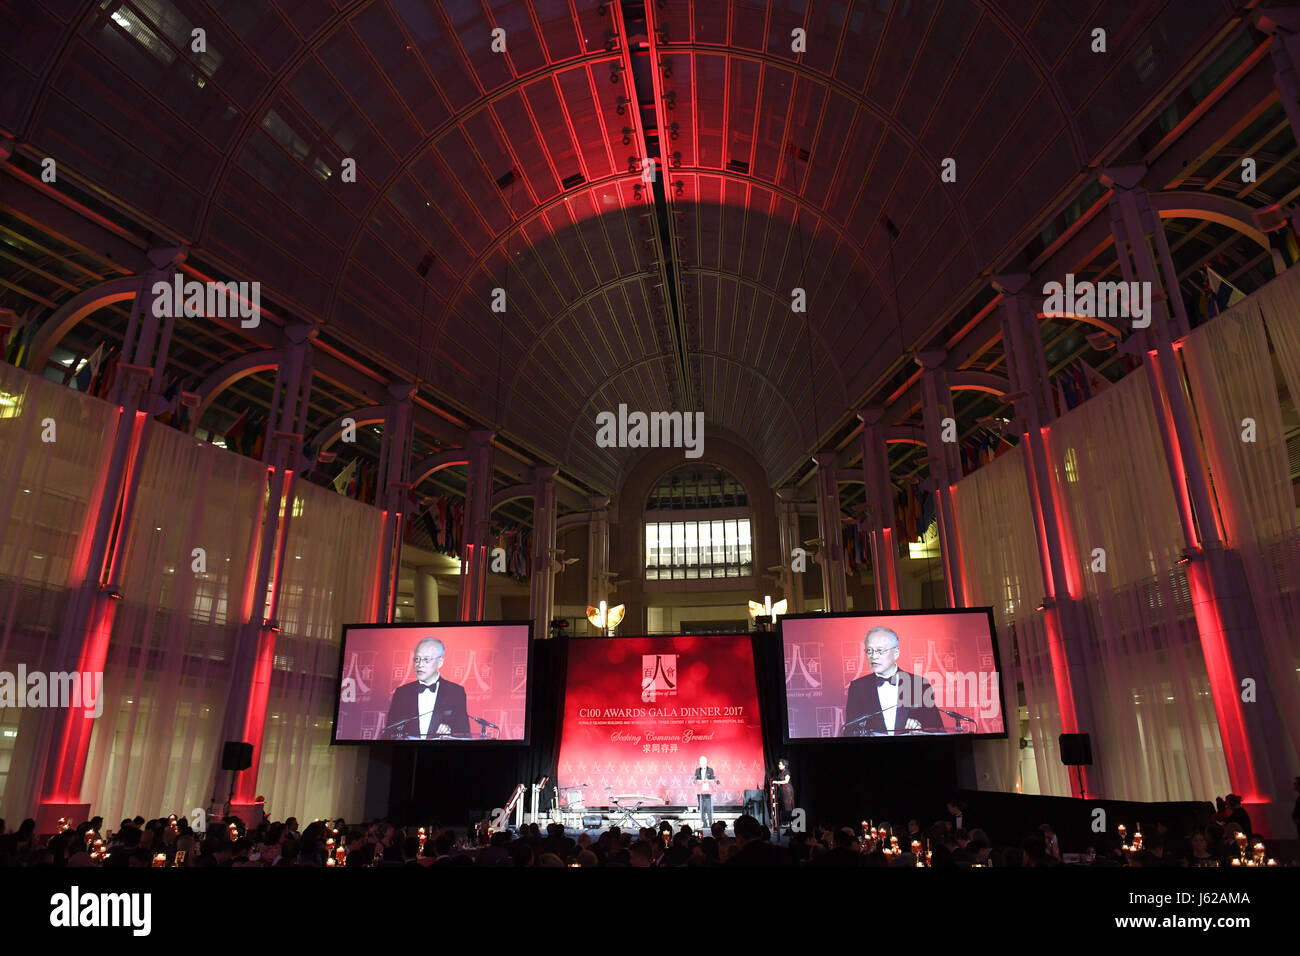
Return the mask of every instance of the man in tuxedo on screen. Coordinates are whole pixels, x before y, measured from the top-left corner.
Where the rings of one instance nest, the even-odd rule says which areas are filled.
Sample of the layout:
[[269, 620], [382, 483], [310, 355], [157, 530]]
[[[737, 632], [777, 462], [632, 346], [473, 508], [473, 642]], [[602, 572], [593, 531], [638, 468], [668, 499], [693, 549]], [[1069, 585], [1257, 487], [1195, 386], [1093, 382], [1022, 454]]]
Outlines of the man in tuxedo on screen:
[[439, 677], [445, 653], [443, 642], [433, 638], [425, 638], [416, 645], [413, 656], [416, 680], [402, 685], [393, 691], [382, 737], [393, 739], [414, 737], [429, 738], [448, 735], [469, 736], [466, 692], [463, 686]]
[[944, 731], [942, 719], [935, 705], [931, 684], [922, 677], [900, 670], [897, 663], [900, 652], [898, 635], [890, 629], [875, 626], [865, 635], [864, 646], [871, 673], [851, 682], [848, 689], [845, 711], [845, 723], [840, 735], [849, 737], [856, 736], [904, 734], [910, 731]]

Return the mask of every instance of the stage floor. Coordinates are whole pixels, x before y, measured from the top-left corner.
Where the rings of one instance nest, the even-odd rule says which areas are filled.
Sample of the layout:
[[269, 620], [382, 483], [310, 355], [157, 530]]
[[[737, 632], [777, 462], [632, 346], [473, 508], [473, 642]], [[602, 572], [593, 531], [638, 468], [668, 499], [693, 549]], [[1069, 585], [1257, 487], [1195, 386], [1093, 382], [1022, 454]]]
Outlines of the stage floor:
[[[700, 830], [700, 815], [697, 808], [657, 807], [626, 813], [620, 809], [593, 808], [578, 814], [562, 810], [561, 819], [567, 835], [575, 836], [581, 833], [601, 833], [616, 825], [626, 830], [649, 826], [656, 828], [664, 821], [671, 823], [675, 833], [684, 823], [694, 830]], [[743, 807], [715, 808], [713, 818], [715, 822], [724, 822], [730, 832], [736, 819], [743, 814]], [[549, 815], [539, 814], [536, 821], [543, 829], [554, 821]], [[597, 816], [601, 818], [598, 826], [594, 821]]]

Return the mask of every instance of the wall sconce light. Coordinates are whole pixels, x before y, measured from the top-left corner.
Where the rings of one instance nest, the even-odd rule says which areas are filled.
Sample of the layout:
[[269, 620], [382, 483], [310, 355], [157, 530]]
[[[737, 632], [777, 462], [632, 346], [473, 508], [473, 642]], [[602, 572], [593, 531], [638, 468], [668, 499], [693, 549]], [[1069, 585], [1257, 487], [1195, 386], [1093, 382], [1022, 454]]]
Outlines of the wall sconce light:
[[625, 614], [625, 605], [621, 604], [608, 609], [606, 603], [603, 599], [597, 607], [587, 606], [587, 618], [590, 623], [601, 630], [602, 636], [606, 636], [620, 624]]
[[750, 616], [756, 619], [766, 618], [774, 625], [776, 616], [786, 614], [788, 603], [785, 598], [773, 604], [769, 595], [765, 595], [763, 604], [750, 600], [748, 604]]

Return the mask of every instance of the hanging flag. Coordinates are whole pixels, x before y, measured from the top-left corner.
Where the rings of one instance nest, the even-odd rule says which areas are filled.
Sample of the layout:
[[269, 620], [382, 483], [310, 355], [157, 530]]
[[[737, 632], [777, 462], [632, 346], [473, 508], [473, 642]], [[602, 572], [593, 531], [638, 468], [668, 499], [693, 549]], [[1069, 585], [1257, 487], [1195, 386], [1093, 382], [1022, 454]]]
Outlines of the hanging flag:
[[119, 353], [118, 346], [112, 346], [108, 351], [97, 374], [93, 377], [89, 392], [96, 398], [107, 399], [115, 382]]
[[247, 424], [250, 413], [250, 409], [246, 408], [230, 427], [227, 428], [224, 434], [225, 443], [227, 448], [232, 451], [239, 451], [238, 443]]
[[99, 370], [103, 357], [104, 346], [102, 341], [88, 359], [84, 360], [78, 368], [73, 378], [72, 387], [81, 392], [85, 393], [89, 392], [91, 384]]
[[1110, 387], [1112, 383], [1101, 373], [1084, 360], [1080, 359], [1077, 364], [1090, 397], [1099, 393]]
[[1300, 242], [1289, 218], [1283, 228], [1267, 233], [1271, 248], [1278, 250], [1288, 268], [1300, 260]]
[[6, 352], [6, 361], [18, 368], [25, 368], [25, 363], [29, 356], [31, 343], [38, 328], [38, 323], [28, 315], [24, 324], [10, 335]]
[[1068, 374], [1059, 374], [1057, 381], [1058, 387], [1061, 391], [1063, 401], [1067, 410], [1072, 410], [1080, 403], [1080, 399], [1075, 390], [1073, 382]]
[[1206, 276], [1207, 286], [1211, 296], [1212, 306], [1214, 310], [1212, 314], [1217, 314], [1234, 305], [1247, 296], [1207, 265], [1206, 270]]
[[269, 419], [265, 416], [259, 416], [256, 430], [245, 430], [247, 450], [246, 454], [252, 458], [260, 460], [263, 455], [266, 436], [266, 426]]
[[335, 491], [342, 495], [346, 495], [348, 487], [353, 478], [359, 462], [354, 458], [332, 481], [332, 486]]

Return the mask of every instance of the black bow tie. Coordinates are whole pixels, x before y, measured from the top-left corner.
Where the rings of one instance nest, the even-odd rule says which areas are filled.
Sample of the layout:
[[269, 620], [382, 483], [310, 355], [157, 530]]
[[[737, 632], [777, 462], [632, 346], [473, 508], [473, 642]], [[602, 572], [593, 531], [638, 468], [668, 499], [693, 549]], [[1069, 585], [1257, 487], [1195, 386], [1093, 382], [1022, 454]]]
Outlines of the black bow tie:
[[878, 687], [888, 684], [896, 687], [898, 684], [898, 678], [896, 673], [892, 678], [887, 678], [873, 674], [875, 681], [875, 686]]
[[439, 681], [434, 680], [436, 681], [432, 684], [426, 685], [421, 685], [420, 692], [426, 691], [430, 691], [435, 692], [437, 691]]

